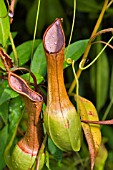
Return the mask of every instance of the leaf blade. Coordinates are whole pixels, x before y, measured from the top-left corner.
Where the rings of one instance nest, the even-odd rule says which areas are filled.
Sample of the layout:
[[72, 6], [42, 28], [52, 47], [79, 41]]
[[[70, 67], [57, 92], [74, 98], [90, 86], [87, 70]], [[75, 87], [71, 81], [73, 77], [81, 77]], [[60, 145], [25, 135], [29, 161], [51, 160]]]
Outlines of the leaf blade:
[[[109, 66], [107, 56], [105, 52], [105, 50], [102, 54], [101, 58], [98, 59], [95, 65], [94, 63], [93, 66], [92, 66], [90, 71], [90, 75], [91, 79], [90, 77], [91, 85], [93, 90], [96, 95], [96, 107], [98, 111], [102, 108], [106, 101], [108, 94], [109, 78]], [[97, 48], [98, 52], [100, 52], [102, 48], [102, 45], [100, 44], [98, 44]]]
[[[28, 62], [30, 60], [32, 51], [32, 41], [30, 40], [31, 41], [27, 41], [16, 47], [16, 49], [18, 56], [19, 62], [19, 66], [21, 66]], [[37, 47], [41, 42], [41, 40], [35, 40], [34, 45], [34, 51], [35, 51]], [[14, 59], [14, 54], [13, 51], [10, 55], [11, 58]]]
[[110, 87], [110, 100], [112, 100], [113, 102], [113, 67], [112, 70], [111, 76]]
[[46, 72], [46, 62], [45, 55], [43, 47], [43, 45], [44, 44], [40, 43], [36, 50], [34, 54], [33, 59], [31, 63], [31, 70], [33, 73], [37, 73], [41, 75], [41, 76], [45, 76]]
[[[88, 39], [84, 40], [80, 40], [73, 43], [68, 46], [70, 47], [66, 47], [65, 50], [65, 55], [66, 59], [71, 58], [73, 60], [77, 61], [82, 55], [83, 54], [88, 43]], [[64, 68], [68, 67], [69, 65], [65, 60], [64, 64]]]
[[3, 48], [6, 44], [9, 36], [10, 30], [10, 26], [9, 19], [7, 15], [7, 12], [6, 7], [4, 1], [5, 0], [1, 0], [0, 3], [0, 44], [2, 44]]
[[[91, 124], [87, 124], [82, 122], [82, 125], [85, 136], [88, 144], [90, 155], [91, 165], [91, 169], [93, 169], [96, 155], [97, 155], [101, 142], [101, 137], [100, 126], [98, 125]], [[98, 116], [98, 115], [94, 106], [90, 101], [84, 98], [79, 96], [79, 108], [82, 121], [83, 120], [89, 120], [93, 121], [94, 120], [99, 121]]]
[[18, 94], [11, 89], [10, 88], [8, 85], [4, 90], [0, 98], [0, 105], [7, 101], [8, 100], [12, 98], [14, 98], [18, 96]]
[[1, 142], [0, 143], [0, 168], [1, 170], [5, 167], [5, 163], [4, 156], [3, 156], [5, 148], [7, 143], [8, 133], [8, 126], [7, 125], [5, 126], [4, 127], [0, 132], [0, 141], [3, 141]]

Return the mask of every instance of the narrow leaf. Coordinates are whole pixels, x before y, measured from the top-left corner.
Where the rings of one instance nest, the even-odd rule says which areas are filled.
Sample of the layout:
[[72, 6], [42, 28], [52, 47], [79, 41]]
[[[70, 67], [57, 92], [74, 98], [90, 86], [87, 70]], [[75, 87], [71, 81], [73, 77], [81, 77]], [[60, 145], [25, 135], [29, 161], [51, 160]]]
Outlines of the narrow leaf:
[[110, 87], [110, 100], [112, 100], [113, 102], [113, 67], [112, 70], [111, 76]]
[[104, 170], [105, 163], [107, 158], [108, 154], [107, 150], [103, 144], [100, 145], [102, 146], [100, 146], [98, 154], [95, 160], [95, 163], [94, 170]]
[[3, 48], [5, 46], [9, 36], [10, 30], [10, 26], [9, 19], [7, 13], [7, 11], [4, 0], [0, 0], [0, 44], [2, 44]]
[[103, 127], [102, 125], [102, 132], [103, 136], [107, 139], [107, 143], [109, 147], [109, 148], [113, 150], [113, 137], [112, 139], [113, 132], [113, 128], [112, 127], [108, 125], [104, 125]]
[[[95, 65], [94, 63], [92, 67], [91, 68], [91, 72], [90, 70], [91, 76], [90, 74], [91, 85], [93, 90], [96, 95], [96, 107], [98, 111], [100, 110], [105, 103], [108, 96], [108, 92], [109, 80], [109, 66], [107, 56], [105, 52], [106, 51], [104, 51], [101, 56], [97, 61]], [[102, 45], [100, 44], [99, 43], [97, 48], [98, 52], [100, 52], [102, 48]]]
[[46, 151], [46, 168], [47, 166], [48, 170], [52, 170], [50, 169], [49, 160], [49, 154], [47, 150]]
[[101, 10], [102, 6], [101, 8], [101, 5], [97, 5], [99, 4], [94, 0], [90, 1], [92, 2], [90, 4], [88, 0], [82, 1], [84, 0], [79, 0], [78, 3], [77, 7], [79, 11], [84, 12], [92, 13], [96, 13]]

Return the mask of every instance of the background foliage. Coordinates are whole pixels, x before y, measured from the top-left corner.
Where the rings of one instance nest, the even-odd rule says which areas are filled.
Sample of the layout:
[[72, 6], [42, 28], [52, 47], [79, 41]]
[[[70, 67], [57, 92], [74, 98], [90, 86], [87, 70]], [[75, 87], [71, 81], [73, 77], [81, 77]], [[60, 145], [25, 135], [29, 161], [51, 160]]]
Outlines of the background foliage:
[[[36, 37], [36, 40], [34, 44], [34, 49], [33, 58], [31, 62], [32, 42], [35, 24], [37, 8], [37, 0], [27, 1], [29, 0], [18, 0], [16, 4], [14, 18], [13, 23], [11, 26], [11, 32], [13, 32], [14, 41], [16, 46], [17, 53], [19, 58], [19, 66], [30, 68], [32, 72], [36, 75], [38, 84], [44, 80], [46, 84], [46, 63], [42, 43], [42, 37], [44, 32], [48, 25], [52, 23], [54, 19], [59, 17], [63, 19], [63, 26], [66, 38], [66, 46], [67, 46], [69, 39], [73, 15], [73, 0], [55, 0], [57, 1], [49, 0], [42, 0], [41, 2], [39, 18]], [[107, 119], [112, 119], [113, 115], [113, 62], [112, 51], [108, 47], [107, 49], [92, 67], [84, 71], [83, 72], [79, 80], [80, 85], [79, 90], [80, 95], [92, 101], [95, 105], [98, 111], [100, 119], [102, 119], [105, 113], [108, 112]], [[80, 57], [83, 53], [87, 44], [87, 40], [90, 36], [93, 29], [96, 21], [103, 5], [103, 0], [83, 0], [77, 0], [77, 6], [75, 26], [73, 34], [71, 43], [75, 43], [70, 48], [66, 57], [70, 57], [73, 59], [77, 60], [75, 66], [77, 70], [80, 61]], [[4, 150], [14, 131], [15, 126], [17, 123], [21, 113], [23, 107], [23, 103], [17, 93], [13, 92], [9, 87], [6, 80], [1, 79], [0, 82], [0, 170], [4, 170], [2, 169], [5, 168], [5, 164], [3, 156]], [[48, 146], [50, 154], [50, 168], [55, 170], [59, 170], [68, 169], [66, 170], [86, 169], [88, 168], [89, 156], [87, 145], [83, 136], [83, 141], [81, 150], [79, 153], [80, 155], [72, 152], [70, 153], [63, 153], [54, 146], [51, 141], [48, 141]], [[107, 169], [112, 170], [113, 168], [113, 140], [112, 136], [113, 132], [113, 127], [106, 125], [101, 128], [103, 137], [103, 141], [107, 150], [103, 149], [103, 154], [108, 155], [104, 169], [107, 170]], [[107, 11], [101, 24], [100, 30], [101, 29], [113, 27], [112, 17], [113, 13], [113, 5], [107, 10]], [[65, 63], [64, 67], [66, 68], [64, 71], [65, 80], [65, 84], [68, 90], [73, 80], [72, 68]], [[102, 48], [102, 44], [97, 44], [92, 46], [86, 65], [87, 64], [92, 61]], [[0, 44], [5, 45], [6, 43], [9, 26], [4, 22], [3, 28], [1, 32], [0, 39]], [[8, 54], [14, 59], [14, 54], [12, 51], [10, 40], [7, 43], [8, 48], [7, 49]], [[107, 33], [98, 38], [108, 42], [111, 35], [110, 33]], [[25, 132], [26, 124], [26, 119], [24, 116], [21, 122], [20, 127]], [[5, 74], [4, 69], [2, 64], [0, 62], [0, 75], [1, 77]], [[0, 10], [0, 16], [4, 16], [5, 12]], [[27, 79], [29, 74], [24, 74], [24, 78]], [[7, 33], [4, 28], [4, 27], [7, 27]], [[2, 22], [2, 18], [0, 18], [0, 23]], [[7, 37], [2, 37], [5, 35]], [[16, 136], [19, 138], [19, 135]], [[82, 40], [78, 42], [78, 40]]]

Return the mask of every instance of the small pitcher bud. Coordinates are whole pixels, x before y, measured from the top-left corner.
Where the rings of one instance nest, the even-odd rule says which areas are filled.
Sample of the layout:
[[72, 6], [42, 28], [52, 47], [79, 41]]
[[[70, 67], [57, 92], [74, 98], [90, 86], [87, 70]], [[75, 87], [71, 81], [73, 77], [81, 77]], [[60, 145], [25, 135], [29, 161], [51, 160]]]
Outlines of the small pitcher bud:
[[59, 148], [64, 151], [69, 151], [73, 150], [75, 151], [79, 151], [81, 143], [81, 124], [80, 117], [76, 111], [75, 107], [73, 105], [70, 101], [65, 88], [63, 74], [64, 53], [65, 43], [65, 39], [60, 19], [56, 19], [47, 29], [44, 35], [43, 40], [44, 47], [45, 51], [47, 64], [48, 82], [47, 104], [47, 106], [44, 113], [44, 123], [48, 134], [55, 144]]

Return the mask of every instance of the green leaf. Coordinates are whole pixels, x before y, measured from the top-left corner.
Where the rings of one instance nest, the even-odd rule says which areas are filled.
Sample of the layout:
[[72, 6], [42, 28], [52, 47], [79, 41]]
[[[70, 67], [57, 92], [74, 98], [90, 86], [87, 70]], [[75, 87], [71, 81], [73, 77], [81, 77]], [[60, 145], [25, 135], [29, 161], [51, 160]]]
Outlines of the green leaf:
[[7, 142], [8, 144], [5, 149], [4, 155], [5, 161], [8, 167], [10, 167], [11, 170], [11, 151], [12, 145], [14, 148], [14, 142], [16, 135], [17, 130], [20, 120], [22, 116], [22, 107], [23, 109], [22, 101], [19, 95], [17, 98], [11, 100], [9, 110], [10, 114], [9, 115], [9, 122], [8, 133], [9, 131]]
[[[46, 60], [44, 51], [43, 46], [43, 45], [44, 44], [40, 43], [36, 50], [34, 54], [33, 59], [31, 63], [31, 70], [34, 74], [37, 73], [43, 76], [45, 76], [46, 72]], [[84, 52], [88, 42], [88, 40], [81, 40], [79, 41], [78, 41], [72, 44], [70, 44], [69, 49], [68, 46], [65, 50], [66, 58], [66, 59], [71, 58], [71, 59], [76, 61], [77, 60], [79, 59]], [[64, 63], [64, 68], [68, 67], [70, 65], [68, 64], [67, 64], [66, 60]], [[67, 50], [68, 47], [68, 51]]]
[[2, 94], [0, 98], [0, 106], [2, 104], [8, 100], [12, 98], [14, 98], [18, 96], [19, 95], [15, 92], [7, 85], [8, 86], [4, 89]]
[[113, 168], [113, 150], [110, 150], [108, 153], [108, 157], [106, 163], [106, 169], [112, 170]]
[[[92, 14], [99, 12], [97, 11], [101, 10], [102, 7], [99, 5], [98, 4], [95, 0], [91, 0], [91, 3], [89, 3], [89, 0], [84, 0], [86, 1], [81, 0], [77, 0], [77, 10], [81, 12], [94, 13]], [[73, 3], [74, 5], [73, 1], [65, 0], [66, 3], [71, 7], [73, 7]]]
[[[40, 74], [36, 73], [34, 73], [36, 77], [37, 81], [37, 84], [40, 84], [44, 79]], [[29, 73], [25, 73], [27, 74], [24, 74], [20, 77], [24, 78], [28, 83], [29, 81]], [[30, 82], [33, 83], [34, 83], [33, 79], [30, 75]]]
[[82, 12], [86, 12], [95, 13], [99, 12], [101, 10], [102, 6], [98, 4], [95, 0], [91, 0], [91, 3], [89, 3], [89, 0], [84, 0], [86, 1], [80, 0], [78, 1], [77, 2], [77, 9]]
[[8, 126], [5, 126], [0, 132], [0, 170], [4, 170], [3, 169], [5, 166], [5, 162], [4, 157], [3, 154], [4, 156], [4, 151], [7, 143], [8, 133]]
[[[69, 45], [71, 46], [65, 48], [65, 57], [66, 59], [71, 58], [71, 59], [76, 61], [81, 57], [85, 50], [88, 43], [88, 40], [80, 40], [73, 43]], [[68, 67], [69, 65], [65, 60], [64, 64], [64, 68]]]
[[17, 98], [16, 96], [16, 98], [11, 100], [9, 108], [10, 113], [9, 118], [10, 125], [9, 128], [11, 134], [13, 134], [13, 132], [16, 126], [17, 125], [20, 118], [22, 114], [21, 112], [22, 112], [23, 103], [19, 95]]
[[107, 150], [104, 145], [101, 145], [99, 149], [99, 152], [95, 160], [95, 163], [94, 170], [104, 170], [105, 163], [107, 158], [108, 154]]
[[113, 102], [113, 67], [112, 70], [111, 76], [110, 87], [110, 100], [112, 100]]
[[[21, 66], [28, 62], [31, 58], [32, 48], [32, 41], [30, 40], [31, 41], [27, 41], [17, 47], [16, 48], [18, 56], [19, 62], [19, 66]], [[37, 47], [41, 42], [41, 40], [35, 40], [34, 45], [34, 52]], [[11, 58], [14, 59], [14, 54], [13, 51], [10, 55]]]
[[61, 161], [62, 159], [62, 155], [63, 157], [62, 152], [55, 144], [54, 144], [50, 138], [48, 138], [48, 148], [50, 152], [54, 157], [57, 161]]
[[31, 63], [31, 70], [33, 73], [37, 73], [43, 76], [45, 76], [46, 72], [46, 60], [44, 51], [43, 46], [43, 45], [44, 44], [40, 43], [36, 50], [34, 54], [33, 59]]
[[107, 142], [109, 147], [113, 150], [113, 137], [112, 139], [113, 132], [113, 128], [112, 127], [108, 125], [104, 125], [103, 127], [102, 125], [102, 132], [103, 136], [107, 138]]
[[4, 80], [0, 79], [0, 98], [2, 94], [4, 89], [6, 88], [8, 83], [7, 80]]
[[0, 0], [0, 44], [2, 44], [3, 48], [6, 44], [7, 40], [9, 36], [10, 31], [10, 27], [9, 18], [7, 14], [7, 10], [5, 5], [4, 0]]
[[[105, 50], [101, 55], [101, 57], [97, 60], [96, 64], [93, 64], [92, 68], [91, 66], [90, 74], [91, 72], [90, 77], [91, 85], [94, 92], [95, 95], [96, 93], [96, 107], [98, 111], [100, 110], [105, 103], [108, 95], [109, 78], [109, 66], [107, 56], [105, 52]], [[98, 50], [97, 54], [98, 53], [101, 51], [102, 47], [101, 43], [100, 45], [99, 43], [97, 46], [97, 52]]]
[[8, 110], [9, 102], [6, 102], [1, 105], [0, 106], [0, 115], [2, 118], [4, 123], [7, 124], [8, 120]]
[[5, 71], [6, 70], [3, 63], [2, 59], [0, 57], [0, 68]]

